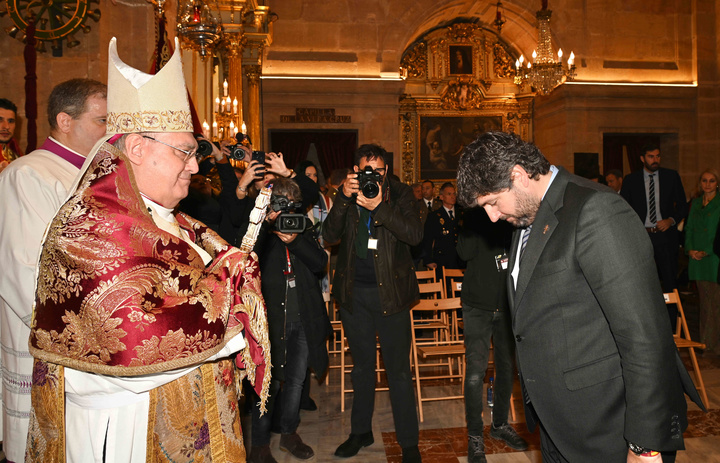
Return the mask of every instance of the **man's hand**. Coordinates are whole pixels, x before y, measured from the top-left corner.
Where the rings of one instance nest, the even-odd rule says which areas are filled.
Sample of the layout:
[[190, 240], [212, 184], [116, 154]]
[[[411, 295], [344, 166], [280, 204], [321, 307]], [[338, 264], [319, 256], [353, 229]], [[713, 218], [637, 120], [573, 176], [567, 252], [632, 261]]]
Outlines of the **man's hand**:
[[649, 457], [651, 456], [641, 456], [637, 455], [629, 449], [628, 450], [627, 463], [662, 463], [662, 456], [659, 452], [656, 456]]
[[429, 263], [425, 265], [427, 266], [426, 267], [430, 269], [434, 269], [433, 270], [437, 268], [437, 264], [435, 263]]
[[357, 172], [351, 172], [347, 174], [347, 175], [342, 185], [343, 194], [349, 198], [355, 194], [359, 192], [359, 183], [357, 179]]
[[273, 233], [277, 235], [280, 239], [282, 241], [286, 244], [288, 244], [293, 241], [295, 240], [298, 235], [297, 233], [284, 233], [277, 231], [273, 231]]
[[380, 192], [378, 195], [371, 199], [368, 198], [363, 195], [362, 191], [358, 191], [356, 202], [359, 206], [363, 207], [371, 211], [374, 211], [382, 201], [382, 195]]
[[657, 222], [656, 226], [659, 231], [663, 232], [669, 229], [673, 224], [673, 219], [669, 218], [665, 219], [664, 219]]

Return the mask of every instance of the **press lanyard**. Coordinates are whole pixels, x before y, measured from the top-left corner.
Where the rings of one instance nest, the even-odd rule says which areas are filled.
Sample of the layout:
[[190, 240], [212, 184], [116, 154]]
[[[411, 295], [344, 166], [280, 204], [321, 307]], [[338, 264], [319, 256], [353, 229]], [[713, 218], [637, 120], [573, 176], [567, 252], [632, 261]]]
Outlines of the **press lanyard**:
[[286, 252], [286, 268], [283, 273], [285, 274], [283, 275], [291, 275], [292, 273], [292, 266], [291, 262], [288, 248], [287, 247], [285, 248]]

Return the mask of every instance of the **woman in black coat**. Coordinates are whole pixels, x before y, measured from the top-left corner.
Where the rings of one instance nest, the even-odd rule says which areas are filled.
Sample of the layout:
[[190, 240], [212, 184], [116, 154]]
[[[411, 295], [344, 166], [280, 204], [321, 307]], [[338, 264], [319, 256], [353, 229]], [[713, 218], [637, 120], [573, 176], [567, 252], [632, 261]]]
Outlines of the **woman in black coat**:
[[[258, 253], [261, 272], [262, 291], [266, 304], [273, 370], [268, 405], [268, 413], [261, 418], [255, 402], [253, 409], [252, 448], [248, 462], [273, 462], [269, 444], [275, 398], [282, 385], [280, 426], [281, 436], [280, 447], [301, 459], [310, 458], [315, 452], [303, 442], [296, 432], [299, 422], [300, 397], [308, 366], [320, 377], [324, 376], [329, 364], [326, 340], [332, 330], [320, 289], [319, 280], [327, 263], [327, 254], [319, 245], [309, 230], [299, 233], [281, 233], [273, 228], [279, 212], [270, 212], [261, 232], [255, 248]], [[294, 181], [283, 178], [273, 179], [273, 197], [282, 196], [299, 204], [301, 197], [300, 189]]]

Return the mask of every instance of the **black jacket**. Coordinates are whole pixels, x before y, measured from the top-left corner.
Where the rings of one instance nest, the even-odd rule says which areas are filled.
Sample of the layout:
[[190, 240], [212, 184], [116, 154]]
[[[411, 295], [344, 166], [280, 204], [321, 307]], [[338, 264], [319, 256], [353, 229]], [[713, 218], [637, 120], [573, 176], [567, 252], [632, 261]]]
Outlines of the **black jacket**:
[[[412, 190], [408, 185], [386, 178], [382, 190], [385, 200], [379, 204], [372, 214], [373, 237], [378, 238], [378, 249], [373, 252], [375, 271], [384, 315], [391, 315], [408, 309], [419, 297], [419, 291], [409, 247], [422, 242], [423, 229]], [[345, 196], [341, 189], [336, 197], [334, 204], [323, 225], [323, 236], [328, 243], [340, 242], [339, 251], [333, 282], [333, 295], [341, 306], [352, 312], [352, 299], [355, 263], [355, 242], [359, 219], [359, 212], [354, 200]]]
[[506, 282], [508, 269], [498, 268], [495, 257], [504, 255], [509, 257], [513, 228], [507, 221], [500, 221], [493, 223], [482, 208], [472, 208], [464, 212], [464, 225], [460, 233], [457, 245], [457, 252], [460, 258], [467, 261], [467, 269], [464, 276], [461, 297], [462, 303], [471, 307], [491, 311], [507, 311], [508, 307], [507, 286]]
[[[319, 280], [323, 273], [328, 259], [326, 252], [322, 249], [309, 231], [305, 231], [287, 245], [289, 251], [298, 290], [297, 293], [301, 320], [308, 344], [309, 352], [308, 366], [321, 378], [327, 370], [329, 361], [326, 340], [332, 330], [319, 284]], [[258, 252], [261, 272], [262, 293], [266, 304], [273, 370], [273, 376], [283, 380], [286, 360], [285, 329], [286, 279], [283, 272], [286, 265], [286, 245], [279, 238], [264, 227], [261, 232], [255, 248]]]

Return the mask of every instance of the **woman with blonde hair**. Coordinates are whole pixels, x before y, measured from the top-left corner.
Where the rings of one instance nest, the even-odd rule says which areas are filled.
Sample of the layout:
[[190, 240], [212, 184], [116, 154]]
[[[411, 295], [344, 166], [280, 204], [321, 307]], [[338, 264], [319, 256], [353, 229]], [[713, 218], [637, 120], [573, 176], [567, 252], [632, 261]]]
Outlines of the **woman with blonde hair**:
[[713, 249], [713, 244], [720, 219], [720, 199], [717, 194], [720, 177], [716, 169], [708, 168], [700, 176], [698, 184], [699, 196], [692, 200], [690, 211], [685, 229], [686, 234], [685, 243], [685, 248], [689, 257], [689, 279], [696, 281], [699, 295], [700, 321], [700, 330], [701, 342], [705, 343], [709, 349], [720, 353], [720, 286], [718, 282], [718, 268], [720, 264], [720, 259]]

